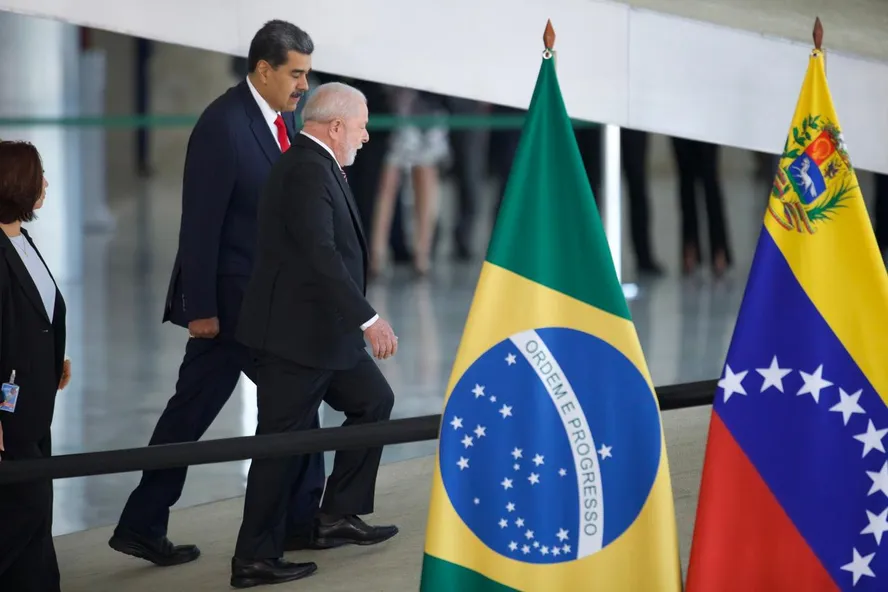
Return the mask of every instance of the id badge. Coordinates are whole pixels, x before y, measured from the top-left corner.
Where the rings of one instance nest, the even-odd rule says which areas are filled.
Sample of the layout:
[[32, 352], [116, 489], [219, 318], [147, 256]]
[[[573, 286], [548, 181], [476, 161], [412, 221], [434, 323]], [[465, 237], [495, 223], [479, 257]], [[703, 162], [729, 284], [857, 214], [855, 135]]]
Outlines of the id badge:
[[2, 402], [0, 402], [0, 411], [14, 413], [16, 406], [19, 393], [19, 386], [15, 384], [15, 372], [13, 371], [9, 383], [3, 383], [0, 392], [2, 392]]

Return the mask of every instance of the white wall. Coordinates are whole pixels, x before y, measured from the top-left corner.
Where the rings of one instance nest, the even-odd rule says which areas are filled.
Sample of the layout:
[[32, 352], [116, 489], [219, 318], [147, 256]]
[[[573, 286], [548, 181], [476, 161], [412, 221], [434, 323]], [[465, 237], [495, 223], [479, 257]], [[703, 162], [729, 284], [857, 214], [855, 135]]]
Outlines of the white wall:
[[[336, 4], [283, 0], [119, 0], [110, 4], [101, 0], [0, 0], [0, 8], [67, 20], [71, 22], [209, 50], [243, 55], [255, 30], [268, 18], [285, 18], [298, 23], [312, 34], [318, 47], [314, 63], [319, 70], [517, 106], [527, 106], [538, 67], [545, 21], [551, 17], [556, 30], [559, 74], [568, 108], [574, 117], [693, 138], [755, 150], [774, 152], [781, 150], [807, 63], [808, 46], [599, 0], [451, 0], [445, 3], [410, 0], [339, 0]], [[861, 168], [888, 172], [888, 115], [883, 98], [888, 95], [888, 65], [833, 53], [829, 60], [831, 88], [855, 163]]]

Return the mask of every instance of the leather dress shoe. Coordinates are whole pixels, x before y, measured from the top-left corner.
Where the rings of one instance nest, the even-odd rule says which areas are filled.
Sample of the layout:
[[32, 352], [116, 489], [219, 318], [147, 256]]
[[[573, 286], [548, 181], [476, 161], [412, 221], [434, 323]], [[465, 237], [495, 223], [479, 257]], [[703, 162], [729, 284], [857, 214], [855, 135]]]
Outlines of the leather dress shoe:
[[236, 557], [232, 559], [230, 586], [237, 588], [244, 588], [288, 582], [304, 578], [314, 573], [317, 569], [317, 565], [313, 562], [303, 563], [294, 563], [279, 559], [244, 560]]
[[108, 543], [111, 548], [121, 553], [146, 560], [159, 566], [171, 566], [183, 564], [196, 560], [201, 554], [200, 549], [194, 545], [174, 545], [166, 536], [159, 538], [150, 538], [131, 532], [115, 532]]
[[345, 544], [366, 545], [378, 544], [391, 538], [398, 534], [399, 530], [396, 526], [371, 526], [367, 524], [357, 516], [352, 515], [340, 518], [334, 521], [319, 521], [316, 528], [315, 543], [326, 548]]

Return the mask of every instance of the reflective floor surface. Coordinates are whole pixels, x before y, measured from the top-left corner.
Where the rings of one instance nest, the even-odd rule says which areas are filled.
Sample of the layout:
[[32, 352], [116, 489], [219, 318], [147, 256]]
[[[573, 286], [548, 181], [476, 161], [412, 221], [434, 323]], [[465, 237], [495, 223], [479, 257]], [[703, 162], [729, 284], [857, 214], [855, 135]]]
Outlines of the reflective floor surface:
[[[145, 446], [173, 388], [186, 339], [185, 331], [160, 322], [170, 267], [175, 253], [179, 214], [178, 183], [155, 179], [112, 201], [117, 228], [113, 233], [86, 235], [83, 282], [62, 286], [70, 307], [69, 350], [75, 373], [70, 388], [59, 395], [54, 424], [55, 454]], [[706, 271], [693, 278], [679, 277], [676, 182], [671, 176], [655, 179], [651, 185], [654, 245], [669, 273], [659, 280], [639, 280], [639, 293], [630, 305], [655, 385], [713, 378], [719, 373], [729, 341], [762, 215], [764, 189], [745, 176], [725, 179], [725, 199], [736, 263], [729, 277], [715, 282]], [[372, 286], [370, 300], [391, 321], [400, 337], [399, 355], [381, 364], [397, 395], [394, 418], [439, 413], [451, 365], [470, 304], [480, 264], [451, 264], [446, 245], [431, 279], [416, 282], [400, 271]], [[134, 473], [56, 481], [55, 533], [60, 534], [115, 523], [125, 500], [140, 476]], [[249, 462], [192, 467], [180, 506], [189, 506], [242, 495]], [[245, 378], [207, 434], [206, 439], [253, 434], [256, 420], [254, 386]], [[393, 446], [385, 450], [384, 463], [432, 453], [435, 442]], [[339, 425], [342, 417], [324, 408], [323, 425]], [[442, 205], [445, 218], [453, 200], [445, 190]], [[632, 257], [626, 254], [626, 280], [632, 281]], [[478, 239], [486, 240], [483, 224]]]

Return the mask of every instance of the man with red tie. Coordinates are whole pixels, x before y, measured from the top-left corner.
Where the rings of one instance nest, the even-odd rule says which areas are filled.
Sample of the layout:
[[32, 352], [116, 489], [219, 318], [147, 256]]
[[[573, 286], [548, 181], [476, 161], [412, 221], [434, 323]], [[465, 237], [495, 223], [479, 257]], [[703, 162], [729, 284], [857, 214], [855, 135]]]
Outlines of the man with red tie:
[[[233, 338], [243, 297], [257, 254], [257, 202], [270, 170], [297, 133], [294, 111], [306, 90], [314, 45], [309, 35], [291, 23], [277, 20], [266, 23], [255, 35], [248, 52], [248, 77], [211, 103], [202, 114], [192, 131], [185, 158], [178, 251], [173, 268], [163, 319], [188, 330], [189, 337], [174, 393], [157, 423], [149, 445], [198, 441], [232, 394], [242, 371], [255, 382], [255, 371], [248, 350]], [[175, 545], [166, 538], [170, 508], [179, 499], [186, 479], [186, 468], [146, 471], [126, 504], [109, 545], [117, 551], [167, 567], [196, 560], [201, 552], [195, 545]], [[323, 455], [316, 454], [307, 462], [290, 495], [286, 528], [288, 550], [318, 547], [311, 535], [324, 484]]]

